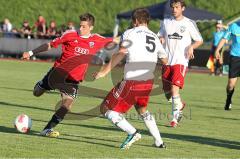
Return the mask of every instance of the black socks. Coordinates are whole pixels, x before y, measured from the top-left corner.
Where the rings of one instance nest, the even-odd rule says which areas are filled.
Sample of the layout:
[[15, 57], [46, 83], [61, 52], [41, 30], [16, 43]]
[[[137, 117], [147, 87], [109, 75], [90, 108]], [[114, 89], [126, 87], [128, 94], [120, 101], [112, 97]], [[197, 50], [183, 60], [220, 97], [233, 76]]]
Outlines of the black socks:
[[53, 128], [63, 120], [65, 115], [68, 113], [68, 109], [64, 106], [61, 106], [52, 117], [50, 121], [48, 123], [44, 129], [44, 130], [47, 129], [51, 129]]

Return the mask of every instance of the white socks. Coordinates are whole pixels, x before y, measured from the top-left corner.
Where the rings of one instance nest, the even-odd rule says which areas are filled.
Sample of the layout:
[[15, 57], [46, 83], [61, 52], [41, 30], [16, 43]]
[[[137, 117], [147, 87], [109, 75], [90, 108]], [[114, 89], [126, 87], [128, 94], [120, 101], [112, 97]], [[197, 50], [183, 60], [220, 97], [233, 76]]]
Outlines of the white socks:
[[172, 97], [172, 101], [174, 108], [174, 109], [181, 110], [183, 106], [180, 96], [178, 95], [179, 96], [174, 96]]
[[111, 122], [122, 130], [128, 133], [129, 134], [134, 134], [137, 130], [127, 121], [123, 115], [115, 111], [109, 110], [105, 113], [105, 117], [107, 117]]
[[177, 120], [180, 114], [180, 110], [181, 110], [183, 106], [180, 96], [179, 95], [177, 96], [172, 97], [172, 105], [173, 117], [173, 121], [177, 122]]
[[158, 146], [159, 146], [163, 143], [159, 130], [157, 126], [154, 118], [153, 115], [149, 114], [151, 113], [147, 111], [143, 114], [141, 114], [142, 119], [143, 119], [146, 126], [150, 132], [153, 137], [155, 141], [155, 145]]
[[[107, 117], [111, 122], [122, 130], [128, 133], [129, 134], [134, 134], [137, 130], [127, 121], [123, 115], [115, 111], [109, 110], [105, 113], [105, 117]], [[153, 137], [155, 141], [155, 145], [158, 146], [159, 146], [164, 143], [163, 142], [158, 128], [155, 121], [154, 117], [147, 111], [143, 114], [141, 114], [141, 116], [146, 126], [150, 132]]]

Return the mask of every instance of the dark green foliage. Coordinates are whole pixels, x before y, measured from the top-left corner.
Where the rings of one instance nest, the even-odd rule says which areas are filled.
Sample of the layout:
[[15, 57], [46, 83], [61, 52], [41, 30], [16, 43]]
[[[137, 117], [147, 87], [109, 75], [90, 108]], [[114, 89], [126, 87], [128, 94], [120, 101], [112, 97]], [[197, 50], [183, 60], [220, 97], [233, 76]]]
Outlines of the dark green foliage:
[[[20, 28], [23, 20], [25, 19], [29, 20], [31, 25], [33, 25], [37, 18], [39, 14], [43, 15], [46, 19], [48, 23], [52, 20], [56, 20], [58, 27], [62, 24], [67, 24], [68, 21], [74, 21], [76, 26], [79, 24], [78, 17], [81, 13], [87, 12], [91, 12], [95, 15], [97, 20], [96, 25], [94, 32], [98, 32], [102, 34], [111, 34], [114, 26], [115, 17], [117, 13], [127, 11], [134, 8], [139, 7], [146, 6], [160, 2], [164, 0], [121, 0], [114, 1], [108, 0], [0, 0], [0, 20], [3, 20], [6, 16], [12, 22], [14, 27]], [[196, 7], [217, 13], [221, 15], [226, 19], [234, 15], [239, 12], [239, 4], [240, 0], [186, 0], [187, 5]], [[209, 28], [208, 26], [212, 26], [214, 23], [204, 23], [200, 25], [200, 29], [203, 35], [205, 40], [209, 40], [211, 37], [211, 32], [213, 31], [213, 27]], [[150, 28], [157, 32], [159, 25], [159, 21], [151, 22]], [[129, 21], [124, 21], [121, 23], [120, 32], [124, 29], [129, 25]]]

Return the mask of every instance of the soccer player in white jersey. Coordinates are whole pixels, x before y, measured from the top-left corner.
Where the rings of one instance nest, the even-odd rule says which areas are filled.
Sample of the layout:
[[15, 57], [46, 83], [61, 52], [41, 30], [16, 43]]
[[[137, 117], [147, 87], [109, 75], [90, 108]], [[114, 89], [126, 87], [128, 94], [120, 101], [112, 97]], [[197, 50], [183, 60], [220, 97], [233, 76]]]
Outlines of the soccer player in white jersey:
[[170, 0], [170, 6], [172, 10], [172, 17], [164, 19], [161, 23], [160, 31], [159, 31], [158, 35], [168, 55], [168, 63], [162, 67], [162, 72], [163, 88], [167, 99], [172, 101], [172, 110], [173, 118], [170, 124], [172, 127], [176, 127], [182, 117], [182, 111], [185, 105], [182, 101], [180, 97], [179, 89], [182, 89], [184, 85], [184, 80], [186, 73], [188, 65], [189, 60], [194, 58], [193, 50], [197, 48], [204, 42], [194, 21], [182, 15], [186, 5], [185, 6], [184, 0]]
[[163, 64], [167, 62], [165, 50], [163, 48], [157, 35], [148, 29], [148, 24], [150, 19], [150, 15], [146, 9], [141, 8], [135, 10], [132, 15], [133, 28], [125, 31], [121, 39], [119, 52], [113, 55], [108, 65], [99, 72], [94, 75], [96, 79], [103, 77], [110, 72], [111, 69], [117, 65], [120, 61], [126, 57], [126, 63], [124, 69], [124, 79], [112, 89], [104, 100], [101, 105], [101, 113], [115, 125], [119, 128], [129, 134], [120, 147], [122, 149], [128, 149], [133, 143], [141, 138], [141, 134], [126, 120], [122, 114], [127, 112], [133, 105], [143, 120], [146, 126], [150, 132], [153, 137], [155, 141], [154, 145], [159, 148], [164, 148], [166, 147], [163, 142], [159, 131], [154, 118], [148, 110], [147, 112], [147, 106], [149, 98], [149, 95], [152, 89], [153, 83], [154, 71], [157, 62], [159, 58]]

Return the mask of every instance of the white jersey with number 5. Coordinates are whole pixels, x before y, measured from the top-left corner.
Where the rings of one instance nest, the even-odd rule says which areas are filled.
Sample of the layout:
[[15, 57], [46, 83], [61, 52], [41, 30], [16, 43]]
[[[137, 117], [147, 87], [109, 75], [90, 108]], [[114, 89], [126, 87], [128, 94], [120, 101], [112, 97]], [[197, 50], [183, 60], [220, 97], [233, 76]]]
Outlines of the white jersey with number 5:
[[163, 37], [165, 40], [164, 47], [168, 56], [168, 65], [173, 65], [180, 64], [186, 66], [188, 66], [188, 62], [187, 53], [188, 47], [192, 44], [192, 40], [195, 41], [201, 41], [203, 40], [201, 34], [200, 34], [195, 22], [188, 18], [184, 17], [183, 19], [178, 21], [173, 18], [164, 19], [164, 20], [161, 24], [160, 30], [158, 34], [159, 37]]
[[122, 45], [128, 45], [130, 46], [126, 46], [127, 50], [127, 57], [125, 66], [124, 71], [124, 79], [127, 80], [137, 80], [139, 81], [144, 80], [153, 79], [154, 75], [153, 74], [158, 58], [165, 58], [167, 57], [166, 53], [161, 44], [159, 39], [155, 33], [154, 33], [146, 27], [144, 26], [138, 26], [140, 27], [135, 27], [124, 32], [121, 39]]

